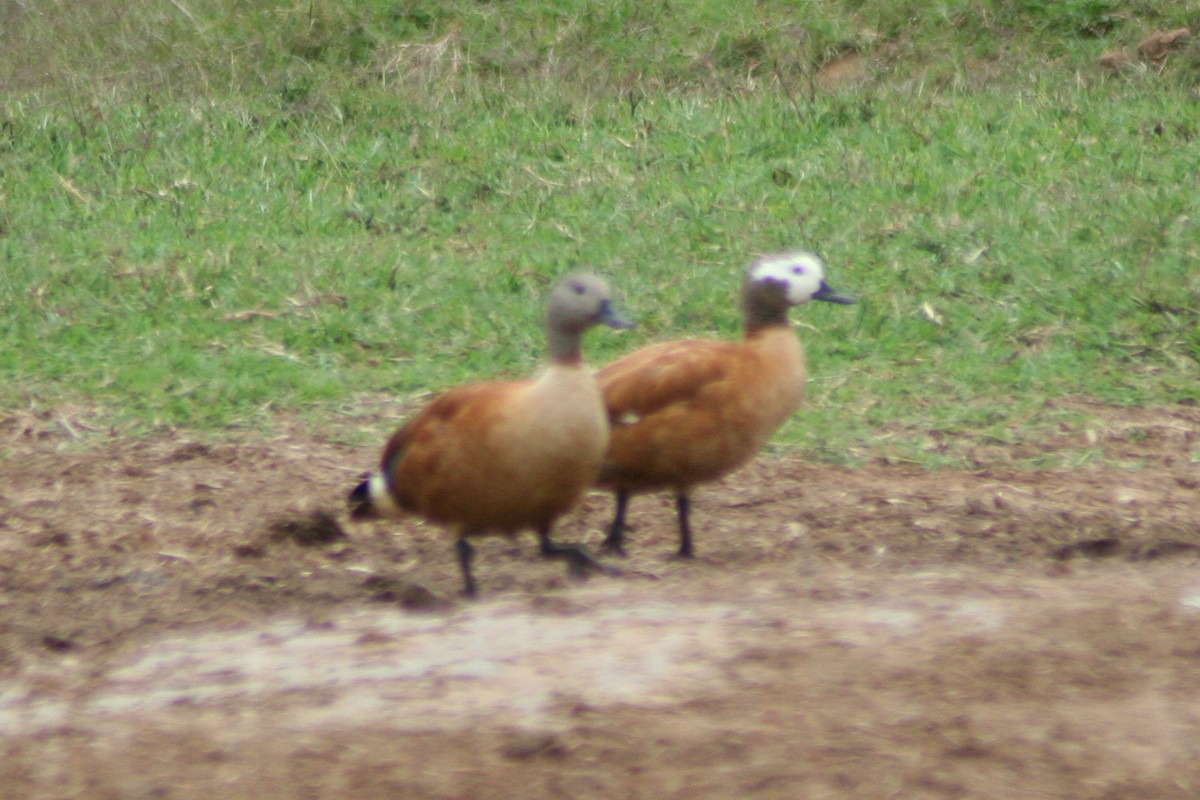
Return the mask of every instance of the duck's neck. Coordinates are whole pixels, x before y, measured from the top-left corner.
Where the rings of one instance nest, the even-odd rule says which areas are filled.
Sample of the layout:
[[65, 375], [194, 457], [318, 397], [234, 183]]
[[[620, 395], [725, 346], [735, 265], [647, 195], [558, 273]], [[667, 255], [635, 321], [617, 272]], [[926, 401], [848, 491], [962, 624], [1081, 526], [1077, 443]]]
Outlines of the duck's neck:
[[548, 353], [551, 363], [564, 366], [578, 366], [582, 363], [581, 348], [581, 341], [582, 337], [580, 333], [567, 331], [551, 327], [548, 332]]
[[786, 328], [790, 326], [786, 307], [770, 307], [748, 301], [743, 303], [743, 328], [745, 337], [749, 338], [767, 329], [778, 327]]

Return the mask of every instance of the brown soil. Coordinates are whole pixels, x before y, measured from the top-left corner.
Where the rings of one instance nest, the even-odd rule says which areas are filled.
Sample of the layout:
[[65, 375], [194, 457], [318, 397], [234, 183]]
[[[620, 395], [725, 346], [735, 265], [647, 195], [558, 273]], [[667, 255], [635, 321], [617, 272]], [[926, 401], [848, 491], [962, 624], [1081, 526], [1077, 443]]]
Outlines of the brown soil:
[[867, 62], [859, 53], [848, 52], [840, 55], [827, 62], [817, 71], [816, 80], [818, 85], [827, 90], [862, 83], [868, 76]]
[[[218, 441], [175, 435], [135, 441], [81, 431], [66, 417], [9, 420], [0, 431], [0, 798], [378, 797], [871, 798], [1195, 798], [1200, 787], [1200, 412], [1175, 409], [1107, 411], [1086, 442], [1066, 436], [1040, 450], [1101, 449], [1103, 465], [1030, 472], [1000, 445], [979, 449], [975, 471], [932, 471], [881, 463], [853, 469], [765, 459], [696, 497], [696, 561], [670, 560], [676, 541], [669, 499], [638, 497], [623, 577], [568, 578], [563, 565], [539, 560], [532, 537], [481, 542], [475, 563], [482, 599], [464, 602], [450, 542], [415, 522], [350, 525], [342, 509], [343, 494], [378, 453], [293, 427], [279, 437]], [[559, 526], [557, 539], [598, 544], [612, 502], [596, 494]]]

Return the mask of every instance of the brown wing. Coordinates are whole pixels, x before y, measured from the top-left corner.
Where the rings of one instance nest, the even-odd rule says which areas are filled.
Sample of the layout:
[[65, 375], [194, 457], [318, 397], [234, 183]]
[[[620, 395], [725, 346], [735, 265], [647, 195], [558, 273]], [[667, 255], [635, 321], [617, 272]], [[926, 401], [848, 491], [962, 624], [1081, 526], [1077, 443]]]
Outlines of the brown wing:
[[596, 375], [612, 424], [621, 424], [635, 417], [642, 418], [659, 411], [691, 402], [703, 395], [707, 388], [727, 378], [731, 362], [729, 358], [737, 353], [740, 345], [716, 340], [691, 339], [668, 342], [643, 348], [602, 368]]
[[754, 449], [758, 426], [754, 424], [753, 391], [744, 392], [755, 379], [757, 357], [742, 344], [709, 340], [683, 340], [645, 348], [605, 368], [597, 375], [612, 424], [609, 451], [599, 484], [635, 490], [687, 485], [709, 480], [743, 460]]
[[452, 478], [459, 467], [456, 463], [486, 431], [501, 411], [502, 399], [520, 386], [520, 382], [485, 381], [454, 388], [439, 395], [392, 435], [384, 449], [381, 469], [388, 478], [395, 499], [401, 507], [411, 511], [424, 511], [429, 496], [437, 494], [446, 478]]

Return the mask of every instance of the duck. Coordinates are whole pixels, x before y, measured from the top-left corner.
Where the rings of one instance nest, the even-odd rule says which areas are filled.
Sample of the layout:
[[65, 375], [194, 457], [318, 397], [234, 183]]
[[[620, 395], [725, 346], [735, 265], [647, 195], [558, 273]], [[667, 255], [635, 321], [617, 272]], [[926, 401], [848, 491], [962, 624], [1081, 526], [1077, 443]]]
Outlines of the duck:
[[355, 520], [416, 515], [456, 534], [456, 550], [466, 596], [476, 596], [477, 586], [472, 573], [473, 539], [485, 535], [514, 536], [525, 528], [536, 531], [543, 556], [568, 559], [574, 571], [610, 571], [581, 546], [553, 542], [550, 535], [553, 525], [593, 484], [607, 449], [610, 428], [593, 371], [582, 362], [581, 343], [584, 332], [597, 324], [626, 329], [634, 324], [617, 309], [606, 281], [592, 274], [578, 273], [563, 277], [550, 294], [545, 319], [549, 363], [534, 377], [522, 380], [486, 380], [455, 387], [440, 393], [391, 435], [383, 449], [380, 466], [349, 493], [350, 517]]
[[606, 552], [625, 556], [626, 515], [632, 495], [667, 490], [674, 494], [680, 544], [676, 557], [689, 559], [694, 554], [690, 521], [691, 499], [694, 488], [716, 480], [750, 461], [803, 402], [807, 367], [803, 347], [788, 318], [789, 309], [812, 300], [851, 305], [856, 299], [835, 292], [826, 281], [824, 259], [807, 249], [760, 257], [748, 266], [741, 284], [742, 340], [734, 341], [711, 339], [681, 339], [649, 345], [604, 366], [596, 373], [611, 427], [609, 447], [595, 485], [615, 495], [615, 514], [601, 547]]

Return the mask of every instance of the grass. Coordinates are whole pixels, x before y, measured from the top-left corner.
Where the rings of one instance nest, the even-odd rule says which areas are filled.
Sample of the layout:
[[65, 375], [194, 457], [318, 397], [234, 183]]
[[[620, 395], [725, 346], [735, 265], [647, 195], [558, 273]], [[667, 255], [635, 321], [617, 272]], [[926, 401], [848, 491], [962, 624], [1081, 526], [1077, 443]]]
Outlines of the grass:
[[[88, 404], [128, 429], [265, 426], [276, 412], [309, 414], [314, 424], [367, 398], [411, 395], [483, 376], [528, 373], [541, 359], [540, 304], [556, 275], [585, 264], [609, 275], [642, 325], [629, 335], [592, 335], [587, 354], [597, 364], [643, 342], [683, 335], [737, 336], [737, 275], [753, 255], [805, 244], [825, 254], [834, 284], [863, 298], [860, 306], [801, 309], [811, 367], [810, 404], [777, 438], [777, 445], [835, 461], [885, 454], [931, 465], [960, 462], [965, 451], [936, 442], [1026, 441], [1079, 421], [1055, 399], [1080, 395], [1114, 405], [1193, 404], [1200, 400], [1200, 200], [1194, 190], [1200, 49], [1193, 43], [1157, 64], [1108, 73], [1095, 62], [1104, 49], [1132, 47], [1151, 28], [1200, 27], [1200, 13], [1185, 4], [1091, 0], [1055, 3], [758, 2], [751, 13], [714, 1], [654, 6], [630, 2], [289, 2], [273, 4], [158, 2], [65, 3], [13, 4], [0, 19], [0, 409]], [[862, 56], [867, 73], [847, 85], [824, 86], [821, 65], [849, 52]]]

